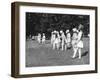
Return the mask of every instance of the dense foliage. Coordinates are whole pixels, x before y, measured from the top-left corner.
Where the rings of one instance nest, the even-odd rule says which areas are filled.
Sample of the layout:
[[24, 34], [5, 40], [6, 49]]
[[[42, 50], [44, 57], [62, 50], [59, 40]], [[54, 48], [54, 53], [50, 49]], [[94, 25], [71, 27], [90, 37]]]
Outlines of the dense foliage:
[[36, 36], [38, 33], [47, 33], [45, 34], [49, 37], [52, 31], [55, 30], [59, 30], [57, 31], [61, 30], [66, 31], [64, 30], [69, 29], [71, 32], [72, 28], [76, 27], [77, 28], [80, 23], [83, 24], [84, 28], [83, 29], [84, 35], [87, 35], [89, 32], [89, 15], [78, 15], [64, 14], [56, 14], [42, 13], [31, 13], [27, 12], [26, 15], [26, 34], [27, 36], [32, 35]]

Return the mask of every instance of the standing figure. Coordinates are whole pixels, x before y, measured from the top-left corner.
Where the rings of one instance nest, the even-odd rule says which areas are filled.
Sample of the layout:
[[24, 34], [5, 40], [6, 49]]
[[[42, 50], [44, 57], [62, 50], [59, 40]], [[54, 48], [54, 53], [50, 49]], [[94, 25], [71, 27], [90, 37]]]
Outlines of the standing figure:
[[56, 47], [56, 41], [57, 43], [56, 39], [57, 35], [56, 37], [57, 33], [56, 35], [57, 31], [55, 30], [53, 33], [51, 38], [52, 42], [53, 49], [57, 48]]
[[57, 49], [61, 48], [60, 47], [60, 36], [58, 30], [57, 32], [57, 42], [56, 40]]
[[53, 43], [55, 36], [54, 31], [52, 31], [51, 34], [51, 45], [53, 45]]
[[42, 40], [42, 44], [45, 44], [46, 37], [44, 33], [43, 32]]
[[38, 33], [37, 40], [40, 44], [41, 42], [41, 35], [42, 34]]
[[79, 27], [78, 37], [77, 42], [78, 51], [79, 55], [79, 59], [81, 59], [81, 57], [83, 46], [83, 42], [82, 37], [83, 33], [82, 28], [83, 30], [83, 25], [81, 24], [77, 27]]
[[78, 50], [79, 55], [79, 59], [81, 59], [81, 55], [83, 46], [82, 36], [83, 34], [83, 30], [82, 32], [83, 25], [81, 24], [77, 27], [79, 28], [78, 32], [77, 39], [75, 43], [76, 44], [76, 48], [74, 49], [74, 53], [73, 57], [74, 59]]
[[70, 30], [66, 30], [66, 37], [65, 44], [66, 42], [65, 46], [65, 50], [71, 46], [71, 35], [69, 31]]
[[55, 34], [54, 38], [55, 36], [53, 43], [53, 49], [59, 49], [59, 32], [58, 31], [54, 31], [54, 36]]
[[61, 32], [61, 38], [60, 36], [61, 40], [61, 48], [62, 52], [64, 49], [65, 37], [64, 33], [61, 29], [60, 34]]
[[73, 28], [73, 32], [72, 39], [72, 47], [74, 52], [72, 58], [75, 58], [78, 48], [77, 45], [78, 33], [77, 29], [75, 28]]

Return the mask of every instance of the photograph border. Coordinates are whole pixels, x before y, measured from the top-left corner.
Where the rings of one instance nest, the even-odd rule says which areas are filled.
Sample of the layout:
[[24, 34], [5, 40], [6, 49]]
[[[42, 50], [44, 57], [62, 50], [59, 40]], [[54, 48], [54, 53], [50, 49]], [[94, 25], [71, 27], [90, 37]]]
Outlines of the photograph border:
[[[31, 77], [35, 77], [48, 76], [65, 75], [80, 74], [93, 73], [97, 73], [98, 69], [97, 71], [97, 59], [98, 61], [97, 56], [98, 56], [97, 53], [98, 50], [96, 49], [98, 49], [97, 44], [98, 44], [97, 41], [98, 43], [97, 39], [98, 41], [97, 36], [98, 36], [97, 33], [98, 28], [97, 27], [98, 22], [97, 21], [97, 13], [98, 11], [96, 6], [89, 6], [73, 5], [69, 5], [55, 4], [39, 3], [23, 2], [13, 2], [11, 5], [11, 76], [16, 78]], [[19, 25], [20, 23], [19, 18], [20, 14], [19, 13], [19, 7], [21, 6], [37, 6], [44, 7], [42, 6], [47, 7], [51, 7], [64, 8], [79, 9], [83, 9], [94, 10], [95, 12], [95, 70], [83, 71], [67, 72], [63, 72], [51, 73], [35, 74], [25, 74], [21, 75], [19, 74], [20, 70], [20, 69], [19, 65], [20, 67], [19, 60], [20, 62], [19, 57], [20, 57], [19, 54], [20, 54], [19, 51], [20, 50], [19, 47], [20, 43], [19, 45], [20, 40], [19, 42], [20, 38], [19, 40], [20, 31], [19, 28], [20, 30]]]

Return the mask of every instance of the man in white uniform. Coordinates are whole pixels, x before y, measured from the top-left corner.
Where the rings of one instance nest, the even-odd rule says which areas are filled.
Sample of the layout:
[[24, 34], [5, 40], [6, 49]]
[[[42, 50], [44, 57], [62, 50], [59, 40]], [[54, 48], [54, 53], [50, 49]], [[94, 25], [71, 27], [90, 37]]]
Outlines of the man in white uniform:
[[71, 46], [71, 35], [69, 31], [70, 30], [66, 30], [66, 37], [65, 44], [66, 42], [65, 46], [65, 50], [69, 47]]
[[74, 52], [73, 57], [74, 59], [78, 50], [79, 55], [79, 59], [81, 59], [81, 55], [82, 51], [81, 53], [83, 47], [83, 43], [82, 39], [83, 31], [82, 32], [83, 25], [81, 24], [78, 26], [79, 28], [77, 36], [77, 39], [75, 43], [76, 44], [76, 48], [74, 48]]
[[61, 48], [60, 47], [60, 36], [58, 30], [57, 32], [57, 49]]
[[55, 36], [53, 37], [55, 37], [53, 43], [53, 49], [59, 49], [60, 45], [60, 36], [58, 31], [54, 31]]
[[56, 32], [58, 31], [55, 30], [52, 35], [51, 38], [51, 42], [54, 50], [56, 47], [55, 41], [56, 39]]
[[74, 52], [72, 58], [75, 58], [77, 51], [78, 47], [77, 49], [77, 45], [78, 33], [76, 28], [73, 28], [73, 32], [72, 39], [72, 47]]
[[42, 34], [38, 33], [37, 40], [40, 44], [41, 42], [41, 35]]
[[79, 55], [79, 59], [81, 59], [82, 50], [83, 46], [83, 42], [82, 37], [83, 33], [82, 28], [83, 30], [83, 25], [81, 24], [80, 23], [79, 28], [78, 36], [77, 43], [78, 51]]
[[43, 32], [42, 43], [42, 44], [46, 44], [45, 43], [46, 38], [44, 33]]
[[63, 52], [64, 48], [65, 38], [66, 38], [63, 31], [62, 30], [60, 31], [61, 35], [61, 49]]

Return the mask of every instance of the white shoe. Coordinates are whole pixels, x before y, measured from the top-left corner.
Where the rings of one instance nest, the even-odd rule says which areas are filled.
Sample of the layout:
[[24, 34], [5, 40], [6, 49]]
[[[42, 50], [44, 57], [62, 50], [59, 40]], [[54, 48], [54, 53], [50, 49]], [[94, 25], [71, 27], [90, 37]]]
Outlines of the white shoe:
[[72, 56], [72, 58], [75, 58], [75, 56]]
[[78, 58], [81, 59], [81, 57]]

